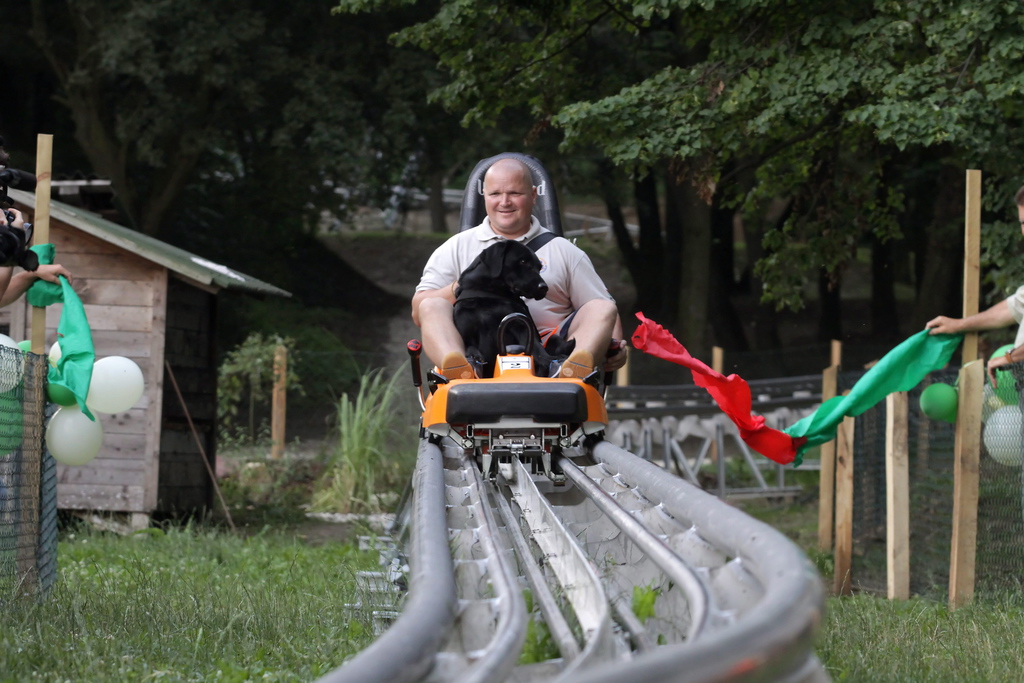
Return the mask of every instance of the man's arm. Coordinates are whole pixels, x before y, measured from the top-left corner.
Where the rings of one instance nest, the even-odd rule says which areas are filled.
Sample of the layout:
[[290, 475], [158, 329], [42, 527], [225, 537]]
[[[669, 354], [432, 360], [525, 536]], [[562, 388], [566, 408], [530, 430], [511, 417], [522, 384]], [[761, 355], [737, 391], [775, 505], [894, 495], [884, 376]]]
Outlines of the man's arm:
[[973, 332], [1002, 328], [1014, 324], [1016, 320], [1006, 299], [984, 311], [961, 319], [939, 316], [927, 322], [925, 328], [929, 330], [931, 334], [947, 334]]
[[22, 296], [37, 279], [42, 279], [46, 281], [59, 284], [58, 276], [64, 275], [71, 283], [72, 277], [69, 271], [59, 264], [50, 264], [48, 265], [40, 265], [36, 271], [21, 271], [12, 276], [13, 268], [8, 267], [0, 269], [0, 307], [8, 306]]

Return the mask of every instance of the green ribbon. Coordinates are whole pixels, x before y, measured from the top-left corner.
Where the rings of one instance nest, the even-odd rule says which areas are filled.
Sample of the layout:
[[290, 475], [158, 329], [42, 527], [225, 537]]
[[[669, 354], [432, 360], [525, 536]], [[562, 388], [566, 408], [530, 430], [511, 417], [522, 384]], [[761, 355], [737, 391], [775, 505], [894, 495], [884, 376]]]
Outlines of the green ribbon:
[[889, 352], [861, 377], [847, 395], [835, 397], [825, 402], [812, 414], [802, 419], [783, 431], [794, 437], [806, 437], [807, 441], [798, 450], [798, 461], [808, 449], [834, 439], [839, 425], [845, 417], [860, 415], [877, 404], [889, 394], [913, 389], [931, 372], [945, 367], [962, 339], [960, 334], [930, 334], [925, 330], [910, 337]]
[[[66, 388], [73, 394], [83, 413], [93, 421], [96, 421], [86, 404], [95, 356], [95, 352], [91, 332], [82, 302], [65, 277], [59, 276], [60, 285], [37, 278], [25, 295], [31, 306], [43, 307], [56, 303], [64, 303], [57, 333], [62, 355], [55, 366], [51, 365], [47, 375], [49, 382]], [[40, 264], [46, 265], [54, 263], [55, 248], [53, 244], [44, 244], [31, 247], [38, 255]]]

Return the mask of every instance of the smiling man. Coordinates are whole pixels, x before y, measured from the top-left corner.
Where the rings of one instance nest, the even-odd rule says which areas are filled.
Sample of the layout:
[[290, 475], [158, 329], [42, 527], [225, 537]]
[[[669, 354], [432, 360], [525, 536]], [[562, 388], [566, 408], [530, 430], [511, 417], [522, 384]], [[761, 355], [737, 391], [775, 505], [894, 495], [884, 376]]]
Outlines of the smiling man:
[[[480, 225], [452, 236], [434, 252], [428, 260], [412, 301], [412, 317], [421, 330], [424, 351], [448, 379], [468, 379], [476, 375], [465, 355], [465, 347], [452, 319], [458, 276], [484, 249], [499, 240], [508, 239], [526, 243], [548, 231], [532, 214], [537, 195], [529, 168], [517, 159], [505, 158], [497, 161], [486, 171], [483, 184], [486, 217]], [[535, 251], [543, 264], [541, 274], [548, 286], [547, 298], [525, 302], [543, 340], [555, 332], [568, 339], [576, 339], [576, 349], [563, 365], [560, 373], [561, 377], [584, 377], [598, 367], [598, 359], [605, 359], [612, 338], [621, 338], [621, 325], [615, 304], [586, 254], [566, 239], [557, 236]], [[626, 362], [625, 346], [600, 364], [606, 370], [616, 370]]]

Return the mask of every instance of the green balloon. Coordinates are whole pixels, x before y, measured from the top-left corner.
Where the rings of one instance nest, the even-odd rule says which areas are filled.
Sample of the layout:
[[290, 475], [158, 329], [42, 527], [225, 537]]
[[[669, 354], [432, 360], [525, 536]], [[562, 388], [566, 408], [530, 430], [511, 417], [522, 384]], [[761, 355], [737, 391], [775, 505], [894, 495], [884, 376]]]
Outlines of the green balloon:
[[31, 352], [31, 340], [23, 340], [25, 341], [18, 342], [18, 346], [22, 351], [27, 352]]
[[920, 396], [920, 407], [923, 413], [931, 419], [955, 423], [958, 403], [958, 394], [955, 388], [947, 384], [936, 383], [927, 387]]
[[[1012, 372], [1008, 370], [998, 370], [995, 372], [997, 385], [995, 388], [995, 394], [1004, 404], [1011, 405], [1017, 405], [1019, 401], [1015, 378]], [[1015, 348], [1012, 344], [1007, 344], [999, 348], [993, 353], [992, 358], [1003, 356], [1008, 352]]]
[[47, 393], [49, 400], [53, 403], [63, 406], [71, 406], [77, 403], [75, 396], [70, 389], [58, 384], [51, 383], [47, 383]]

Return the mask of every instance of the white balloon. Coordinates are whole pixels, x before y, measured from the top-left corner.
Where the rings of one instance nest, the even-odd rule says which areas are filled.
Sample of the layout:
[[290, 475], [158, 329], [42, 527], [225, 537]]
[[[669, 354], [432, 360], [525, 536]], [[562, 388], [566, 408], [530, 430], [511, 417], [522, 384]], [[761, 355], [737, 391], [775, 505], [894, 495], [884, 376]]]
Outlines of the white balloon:
[[1022, 438], [1022, 425], [1024, 421], [1020, 407], [1013, 405], [1008, 405], [995, 410], [987, 420], [984, 430], [984, 444], [990, 456], [1002, 465], [1020, 467], [1024, 452], [1024, 438]]
[[93, 421], [83, 414], [78, 405], [62, 407], [51, 417], [46, 429], [46, 447], [58, 462], [67, 465], [84, 465], [94, 459], [100, 450], [103, 438], [103, 431], [99, 420]]
[[982, 422], [987, 422], [988, 420], [995, 411], [1007, 405], [1002, 400], [996, 393], [994, 388], [990, 383], [986, 382], [983, 391], [982, 418]]
[[86, 405], [93, 411], [110, 414], [124, 412], [134, 406], [142, 396], [144, 388], [144, 378], [141, 370], [135, 362], [123, 356], [109, 356], [96, 361], [93, 366], [89, 391], [86, 400]]
[[62, 351], [60, 346], [58, 342], [54, 342], [50, 349], [48, 353], [48, 357], [51, 365], [56, 366], [58, 361], [62, 356]]
[[[24, 369], [25, 356], [15, 340], [5, 334], [0, 334], [0, 346], [8, 347], [8, 351], [0, 349], [0, 394], [14, 389], [21, 381]], [[13, 354], [13, 350], [17, 350], [17, 355]]]

